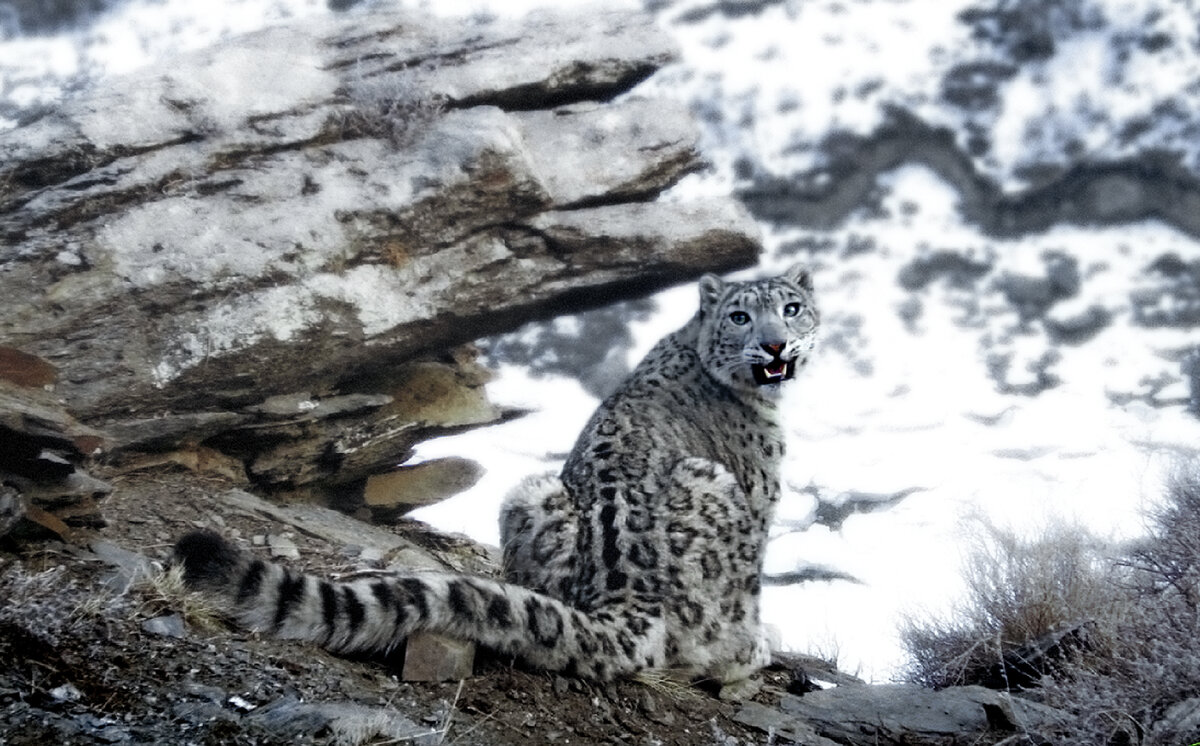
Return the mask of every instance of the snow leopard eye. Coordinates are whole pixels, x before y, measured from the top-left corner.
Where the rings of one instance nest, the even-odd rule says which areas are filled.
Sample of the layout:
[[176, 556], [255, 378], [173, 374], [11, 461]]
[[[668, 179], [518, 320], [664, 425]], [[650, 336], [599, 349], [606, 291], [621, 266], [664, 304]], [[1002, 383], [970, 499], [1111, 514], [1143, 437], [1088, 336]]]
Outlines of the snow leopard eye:
[[743, 326], [750, 322], [750, 316], [746, 312], [740, 311], [734, 311], [728, 316], [731, 322], [738, 326]]
[[794, 317], [798, 315], [800, 311], [800, 304], [796, 302], [792, 302], [785, 305], [783, 309], [783, 317]]

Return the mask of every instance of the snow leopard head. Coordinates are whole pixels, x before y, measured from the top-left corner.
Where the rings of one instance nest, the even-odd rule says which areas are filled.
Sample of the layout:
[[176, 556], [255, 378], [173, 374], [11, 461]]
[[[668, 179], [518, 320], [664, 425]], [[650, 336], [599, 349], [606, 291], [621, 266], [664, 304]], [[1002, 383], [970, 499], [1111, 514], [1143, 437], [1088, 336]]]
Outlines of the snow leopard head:
[[734, 389], [773, 393], [794, 376], [798, 368], [805, 366], [814, 347], [820, 316], [813, 300], [813, 286], [810, 272], [797, 264], [778, 276], [749, 282], [726, 282], [713, 275], [706, 275], [700, 279], [700, 327], [698, 353], [705, 368], [715, 379]]

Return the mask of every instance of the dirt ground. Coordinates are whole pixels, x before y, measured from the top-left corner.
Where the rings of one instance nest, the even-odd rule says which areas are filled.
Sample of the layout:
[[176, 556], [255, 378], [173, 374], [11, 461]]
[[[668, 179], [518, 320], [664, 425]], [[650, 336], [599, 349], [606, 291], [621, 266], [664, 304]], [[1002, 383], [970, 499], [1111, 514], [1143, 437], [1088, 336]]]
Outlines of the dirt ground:
[[[139, 553], [161, 567], [175, 538], [193, 527], [211, 527], [243, 540], [280, 531], [268, 517], [240, 511], [220, 511], [212, 496], [236, 485], [170, 467], [125, 475], [101, 474], [117, 487], [104, 506], [108, 526], [83, 535], [77, 545], [50, 543], [0, 553], [0, 745], [51, 744], [207, 744], [438, 743], [489, 746], [544, 744], [722, 744], [727, 746], [768, 743], [768, 735], [730, 720], [738, 706], [695, 688], [627, 682], [605, 686], [517, 668], [510, 661], [479, 655], [474, 676], [457, 683], [410, 683], [399, 680], [399, 655], [385, 660], [347, 660], [308, 645], [261, 638], [212, 619], [196, 597], [144, 578], [127, 587], [131, 559], [113, 546]], [[300, 565], [323, 574], [355, 569], [347, 549], [302, 533], [295, 533]], [[790, 670], [769, 670], [756, 700], [772, 706], [793, 680]], [[394, 529], [434, 550], [446, 550], [455, 542], [410, 522]]]

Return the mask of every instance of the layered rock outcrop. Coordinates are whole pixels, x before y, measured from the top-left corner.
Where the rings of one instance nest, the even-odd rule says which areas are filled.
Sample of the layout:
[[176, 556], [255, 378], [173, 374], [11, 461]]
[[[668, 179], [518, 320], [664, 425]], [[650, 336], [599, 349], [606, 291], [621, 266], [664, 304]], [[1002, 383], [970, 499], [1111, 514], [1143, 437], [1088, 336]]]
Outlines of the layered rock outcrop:
[[590, 19], [547, 13], [519, 21], [476, 19], [463, 25], [390, 11], [271, 28], [109, 83], [0, 138], [0, 346], [41, 359], [57, 373], [52, 393], [73, 416], [114, 436], [107, 453], [186, 451], [245, 474], [259, 488], [324, 494], [361, 491], [367, 477], [393, 469], [419, 440], [510, 416], [486, 401], [482, 388], [487, 376], [464, 343], [539, 317], [637, 295], [709, 271], [748, 265], [757, 253], [756, 230], [732, 201], [662, 202], [656, 196], [702, 164], [691, 119], [681, 106], [621, 96], [675, 55], [673, 44], [644, 16], [599, 11]]

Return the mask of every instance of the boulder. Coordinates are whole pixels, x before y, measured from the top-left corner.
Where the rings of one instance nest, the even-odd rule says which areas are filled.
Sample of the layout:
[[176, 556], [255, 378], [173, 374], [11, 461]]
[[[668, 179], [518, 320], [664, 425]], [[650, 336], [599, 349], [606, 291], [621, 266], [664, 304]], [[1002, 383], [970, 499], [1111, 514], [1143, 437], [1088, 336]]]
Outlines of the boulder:
[[373, 475], [367, 478], [364, 488], [363, 501], [378, 522], [391, 520], [424, 505], [433, 504], [472, 487], [482, 475], [483, 469], [477, 462], [461, 458], [443, 458], [408, 466], [400, 467], [393, 471]]
[[[72, 527], [104, 525], [99, 503], [112, 491], [111, 485], [93, 477], [83, 468], [84, 461], [100, 449], [107, 439], [104, 434], [80, 423], [43, 387], [44, 373], [53, 372], [53, 367], [38, 357], [10, 352], [0, 358], [11, 365], [0, 376], [0, 537], [19, 540], [49, 538], [72, 539]], [[18, 370], [39, 372], [36, 376], [9, 375]], [[27, 386], [12, 382], [19, 380], [33, 385]]]
[[[609, 301], [698, 274], [748, 264], [756, 254], [753, 225], [727, 202], [687, 209], [647, 201], [701, 164], [689, 114], [682, 106], [634, 101], [564, 105], [573, 101], [614, 95], [672, 57], [672, 47], [646, 18], [603, 12], [586, 22], [570, 14], [537, 16], [518, 28], [497, 24], [446, 34], [446, 25], [393, 11], [335, 22], [270, 29], [179, 60], [170, 69], [141, 71], [68, 104], [54, 114], [0, 136], [0, 232], [6, 240], [0, 338], [59, 367], [59, 390], [84, 419], [119, 418], [255, 403], [269, 395], [336, 386], [381, 365], [461, 343], [563, 307], [563, 294]], [[401, 143], [355, 122], [365, 117], [401, 118], [411, 128]], [[642, 238], [626, 221], [635, 215], [646, 235], [627, 251], [611, 257], [612, 238]]]
[[645, 14], [607, 11], [535, 13], [521, 20], [446, 21], [395, 9], [295, 22], [233, 39], [85, 92], [35, 121], [0, 135], [0, 379], [47, 387], [75, 418], [114, 433], [108, 458], [137, 461], [134, 452], [181, 454], [174, 463], [214, 463], [194, 455], [204, 447], [238, 460], [254, 487], [320, 497], [359, 491], [368, 476], [393, 470], [425, 438], [514, 416], [487, 403], [470, 341], [532, 320], [634, 296], [702, 274], [750, 265], [759, 249], [754, 222], [732, 201], [665, 202], [657, 195], [703, 165], [690, 113], [681, 105], [619, 96], [675, 57], [674, 45]]

